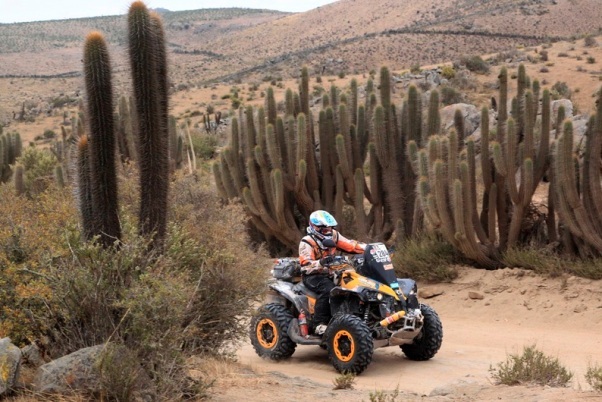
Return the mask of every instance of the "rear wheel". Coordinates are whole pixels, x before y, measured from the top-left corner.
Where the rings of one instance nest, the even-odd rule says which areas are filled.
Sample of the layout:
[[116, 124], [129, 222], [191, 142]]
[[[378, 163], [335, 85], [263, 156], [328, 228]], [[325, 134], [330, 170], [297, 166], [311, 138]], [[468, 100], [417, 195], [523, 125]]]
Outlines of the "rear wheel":
[[421, 304], [421, 311], [424, 317], [424, 324], [421, 332], [414, 340], [412, 344], [405, 344], [400, 346], [405, 355], [411, 360], [419, 361], [423, 361], [431, 359], [437, 353], [441, 346], [443, 335], [442, 324], [436, 312], [429, 305]]
[[269, 304], [261, 307], [251, 321], [250, 334], [251, 342], [257, 354], [262, 357], [268, 358], [272, 360], [282, 360], [291, 356], [294, 352], [297, 344], [291, 340], [287, 333], [290, 324], [293, 318], [292, 314], [285, 306], [277, 304]]
[[341, 373], [348, 373], [359, 374], [365, 370], [371, 361], [373, 353], [373, 340], [369, 329], [365, 323], [357, 317], [349, 314], [338, 315], [331, 321], [324, 336], [326, 341], [329, 358], [337, 371]]

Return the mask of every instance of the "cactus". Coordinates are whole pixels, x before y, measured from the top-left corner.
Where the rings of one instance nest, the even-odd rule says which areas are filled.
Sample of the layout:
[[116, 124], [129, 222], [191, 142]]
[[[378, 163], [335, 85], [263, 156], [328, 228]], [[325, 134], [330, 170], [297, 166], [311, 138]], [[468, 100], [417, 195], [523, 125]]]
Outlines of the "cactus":
[[18, 164], [15, 168], [14, 179], [14, 183], [15, 187], [16, 195], [19, 196], [23, 195], [25, 193], [24, 176], [24, 168], [22, 165]]
[[[328, 94], [324, 95], [316, 132], [314, 126], [314, 118], [306, 102], [305, 92], [307, 76], [304, 70], [301, 75], [300, 96], [295, 96], [292, 90], [286, 90], [286, 115], [276, 117], [274, 127], [268, 99], [267, 127], [261, 127], [261, 112], [257, 110], [261, 128], [257, 131], [253, 115], [256, 110], [248, 108], [240, 127], [247, 129], [244, 133], [233, 123], [230, 144], [222, 154], [223, 162], [213, 167], [219, 193], [225, 198], [241, 197], [254, 225], [269, 239], [275, 238], [294, 251], [306, 225], [306, 218], [314, 208], [324, 208], [333, 212], [343, 227], [341, 215], [345, 205], [354, 209], [354, 230], [369, 239], [388, 240], [397, 226], [404, 229], [406, 235], [417, 228], [412, 223], [417, 205], [414, 192], [407, 190], [414, 187], [415, 177], [405, 150], [409, 135], [416, 137], [416, 143], [421, 144], [421, 128], [422, 112], [417, 89], [411, 88], [410, 122], [399, 121], [395, 106], [390, 103], [390, 80], [387, 76], [388, 70], [384, 68], [381, 80], [389, 84], [381, 87], [381, 103], [372, 91], [367, 104], [357, 104], [357, 82], [352, 82], [348, 94], [332, 84]], [[280, 196], [275, 185], [281, 182], [284, 189], [286, 223], [292, 227], [293, 232], [280, 227], [282, 219], [268, 222], [262, 213], [279, 214]], [[235, 152], [246, 156], [247, 162], [241, 167], [229, 161]], [[370, 179], [364, 178], [363, 169], [370, 160]], [[277, 201], [260, 198], [259, 194], [275, 194]], [[248, 163], [249, 149], [253, 149], [255, 164]], [[377, 122], [373, 127], [370, 123], [375, 113]], [[303, 104], [296, 105], [296, 98]]]
[[93, 235], [99, 235], [99, 241], [105, 247], [109, 247], [121, 239], [121, 231], [118, 213], [117, 181], [115, 169], [115, 147], [112, 90], [110, 62], [107, 46], [103, 36], [97, 32], [91, 32], [86, 39], [84, 49], [84, 70], [87, 99], [87, 109], [89, 118], [90, 146], [90, 184], [93, 207], [94, 231]]
[[54, 178], [56, 183], [59, 188], [64, 188], [65, 186], [65, 181], [63, 171], [63, 169], [61, 165], [57, 165], [54, 169]]
[[150, 13], [142, 1], [137, 1], [131, 4], [128, 15], [129, 56], [132, 69], [132, 77], [135, 99], [138, 136], [141, 199], [140, 203], [139, 230], [142, 235], [153, 235], [153, 246], [161, 246], [166, 232], [167, 199], [169, 180], [168, 152], [167, 95], [167, 69], [163, 27], [158, 16]]
[[79, 209], [82, 221], [82, 234], [85, 240], [91, 240], [97, 232], [96, 225], [96, 221], [94, 217], [94, 204], [92, 200], [92, 190], [90, 164], [90, 152], [88, 138], [85, 134], [84, 136], [80, 137], [78, 142], [77, 173], [78, 198]]
[[419, 154], [419, 165], [425, 163], [429, 165], [418, 169], [421, 175], [419, 180], [417, 189], [422, 208], [433, 227], [438, 228], [448, 242], [461, 251], [464, 255], [473, 260], [486, 269], [496, 269], [502, 265], [495, 256], [495, 251], [489, 242], [489, 237], [485, 236], [478, 218], [476, 200], [476, 188], [474, 162], [474, 146], [470, 140], [467, 149], [466, 160], [462, 160], [458, 152], [457, 134], [453, 130], [448, 137], [434, 135], [430, 137], [428, 147], [431, 151], [422, 150]]

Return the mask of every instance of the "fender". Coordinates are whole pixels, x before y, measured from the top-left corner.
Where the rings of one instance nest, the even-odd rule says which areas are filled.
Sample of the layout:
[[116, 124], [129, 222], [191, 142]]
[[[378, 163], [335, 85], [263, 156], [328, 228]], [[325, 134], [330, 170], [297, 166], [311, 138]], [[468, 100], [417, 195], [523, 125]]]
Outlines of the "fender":
[[298, 311], [304, 310], [305, 311], [309, 311], [307, 297], [303, 295], [296, 294], [293, 290], [294, 284], [288, 282], [280, 281], [275, 281], [269, 285], [269, 288], [273, 290], [286, 299], [292, 303]]

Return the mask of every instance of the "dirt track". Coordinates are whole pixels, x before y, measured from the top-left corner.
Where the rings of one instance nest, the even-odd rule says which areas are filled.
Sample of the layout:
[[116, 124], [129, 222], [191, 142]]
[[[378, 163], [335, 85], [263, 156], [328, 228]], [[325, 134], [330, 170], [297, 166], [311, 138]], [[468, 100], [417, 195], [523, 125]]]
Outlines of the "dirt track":
[[[416, 362], [406, 359], [398, 347], [376, 349], [371, 366], [355, 380], [355, 391], [332, 391], [333, 381], [339, 375], [329, 363], [326, 352], [315, 346], [299, 346], [292, 358], [284, 362], [276, 363], [258, 358], [250, 344], [245, 344], [238, 352], [239, 362], [251, 369], [257, 386], [253, 392], [230, 390], [218, 390], [216, 400], [224, 400], [235, 395], [238, 400], [258, 401], [277, 396], [275, 400], [309, 399], [326, 397], [330, 400], [370, 400], [369, 392], [399, 390], [403, 393], [403, 400], [418, 398], [456, 400], [602, 400], [602, 394], [592, 392], [584, 377], [589, 363], [602, 364], [602, 292], [599, 282], [570, 278], [565, 280], [540, 278], [521, 270], [506, 270], [491, 272], [462, 268], [460, 277], [452, 284], [424, 286], [424, 290], [444, 292], [440, 295], [423, 301], [435, 308], [442, 320], [444, 331], [443, 347], [431, 361]], [[561, 363], [575, 374], [571, 389], [526, 386], [516, 387], [494, 386], [489, 371], [510, 354], [522, 353], [523, 347], [534, 344], [549, 356], [557, 357]], [[476, 291], [483, 299], [469, 299], [468, 291]]]

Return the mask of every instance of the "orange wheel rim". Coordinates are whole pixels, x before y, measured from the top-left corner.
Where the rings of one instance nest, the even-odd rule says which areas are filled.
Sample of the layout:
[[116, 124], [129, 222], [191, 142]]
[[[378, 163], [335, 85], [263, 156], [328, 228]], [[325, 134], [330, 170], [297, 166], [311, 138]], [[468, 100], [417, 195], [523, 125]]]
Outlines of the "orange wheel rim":
[[334, 350], [336, 356], [339, 360], [343, 362], [347, 362], [351, 361], [354, 356], [355, 352], [355, 346], [354, 339], [348, 331], [344, 330], [340, 330], [335, 334], [333, 342]]
[[271, 319], [265, 318], [258, 322], [256, 329], [256, 336], [261, 346], [267, 349], [271, 349], [277, 344], [278, 340], [278, 331], [276, 325]]

